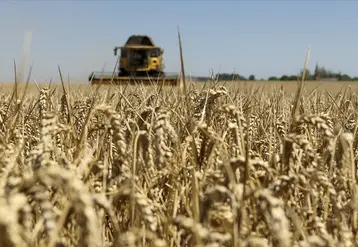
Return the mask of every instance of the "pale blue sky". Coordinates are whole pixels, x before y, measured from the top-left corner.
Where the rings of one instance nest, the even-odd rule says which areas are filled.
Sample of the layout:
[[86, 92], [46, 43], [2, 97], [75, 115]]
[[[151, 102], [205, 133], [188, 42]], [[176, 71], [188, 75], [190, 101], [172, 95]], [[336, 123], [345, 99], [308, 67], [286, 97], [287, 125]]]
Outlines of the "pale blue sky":
[[91, 71], [101, 71], [104, 65], [106, 71], [112, 71], [116, 58], [113, 54], [113, 47], [124, 43], [131, 34], [146, 34], [151, 36], [158, 45], [164, 48], [166, 71], [175, 72], [180, 70], [179, 50], [177, 36], [177, 26], [181, 28], [186, 70], [187, 74], [208, 76], [211, 70], [231, 73], [235, 71], [247, 76], [253, 73], [258, 78], [266, 78], [271, 75], [296, 74], [302, 68], [308, 45], [313, 45], [309, 67], [313, 69], [316, 61], [328, 68], [352, 75], [358, 75], [358, 18], [357, 13], [358, 1], [275, 1], [271, 0], [261, 1], [187, 1], [63, 1], [29, 1], [0, 1], [0, 31], [1, 35], [0, 56], [0, 81], [13, 80], [13, 59], [20, 60], [24, 31], [29, 30], [33, 32], [29, 62], [33, 64], [33, 78], [40, 81], [52, 79], [58, 81], [57, 65], [60, 65], [65, 75], [69, 73], [73, 81], [86, 80]]

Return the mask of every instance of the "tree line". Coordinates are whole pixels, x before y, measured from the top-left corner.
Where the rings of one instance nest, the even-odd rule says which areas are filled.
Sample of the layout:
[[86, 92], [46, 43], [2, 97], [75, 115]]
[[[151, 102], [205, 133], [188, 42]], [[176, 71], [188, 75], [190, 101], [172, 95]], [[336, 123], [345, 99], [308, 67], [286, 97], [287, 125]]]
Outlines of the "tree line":
[[[335, 72], [331, 70], [324, 67], [320, 67], [317, 63], [314, 71], [306, 70], [305, 80], [323, 80], [346, 81], [358, 81], [358, 76], [353, 77], [347, 74], [339, 72]], [[251, 81], [260, 80], [265, 80], [256, 78], [253, 74], [246, 77], [236, 73], [220, 73], [215, 75], [215, 79], [217, 78], [220, 80], [228, 81], [233, 80]], [[302, 78], [303, 69], [298, 74], [294, 75], [290, 75], [286, 74], [279, 76], [271, 76], [266, 80], [271, 81], [296, 81]], [[211, 78], [205, 77], [198, 77], [197, 79], [202, 80], [209, 79]]]

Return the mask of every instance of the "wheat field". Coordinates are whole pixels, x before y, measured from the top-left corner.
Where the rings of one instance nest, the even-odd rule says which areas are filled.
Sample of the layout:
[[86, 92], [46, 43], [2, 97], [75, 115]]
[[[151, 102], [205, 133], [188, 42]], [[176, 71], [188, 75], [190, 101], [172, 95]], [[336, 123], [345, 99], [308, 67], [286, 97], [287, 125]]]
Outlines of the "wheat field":
[[[15, 91], [13, 85], [3, 85], [0, 89], [1, 180], [0, 247], [61, 246], [141, 246], [166, 247], [193, 246], [212, 247], [229, 246], [262, 247], [268, 246], [291, 247], [357, 246], [358, 234], [357, 133], [357, 84], [324, 83], [308, 82], [300, 100], [295, 100], [296, 83], [249, 82], [245, 83], [191, 85], [186, 94], [172, 88], [148, 87], [108, 87], [98, 88], [86, 86], [53, 84], [48, 87], [44, 84], [27, 88], [23, 84]], [[296, 105], [298, 115], [292, 114]]]
[[[230, 89], [247, 88], [258, 89], [259, 91], [270, 92], [280, 89], [289, 94], [295, 93], [297, 89], [297, 82], [293, 81], [221, 81], [217, 84], [223, 85]], [[342, 91], [343, 88], [351, 87], [353, 91], [354, 90], [358, 90], [358, 81], [343, 82], [327, 81], [306, 81], [305, 89], [307, 93], [314, 91], [314, 90], [322, 92], [326, 91], [331, 94], [334, 95]], [[39, 93], [39, 88], [46, 87], [49, 85], [53, 88], [57, 88], [61, 91], [62, 86], [60, 81], [55, 81], [51, 83], [50, 82], [46, 82], [39, 83], [29, 82], [27, 88], [27, 92], [35, 93]], [[87, 82], [79, 81], [75, 83], [71, 81], [70, 88], [74, 91], [85, 93], [92, 92], [95, 87], [91, 86]], [[12, 93], [14, 86], [14, 82], [0, 82], [0, 92], [7, 93]], [[201, 90], [205, 83], [201, 82], [191, 81], [197, 89]], [[26, 86], [25, 82], [17, 87], [24, 89]], [[109, 86], [101, 86], [100, 91], [106, 90]], [[64, 82], [67, 87], [68, 87], [68, 82]]]

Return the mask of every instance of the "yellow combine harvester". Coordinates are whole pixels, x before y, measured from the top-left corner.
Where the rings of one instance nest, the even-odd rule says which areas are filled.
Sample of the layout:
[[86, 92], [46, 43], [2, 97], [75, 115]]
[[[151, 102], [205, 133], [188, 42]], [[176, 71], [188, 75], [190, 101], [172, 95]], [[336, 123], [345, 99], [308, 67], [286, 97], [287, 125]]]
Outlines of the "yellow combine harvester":
[[106, 75], [102, 72], [92, 72], [89, 78], [90, 84], [109, 84], [111, 83], [115, 85], [124, 84], [135, 84], [140, 83], [147, 84], [172, 85], [177, 86], [179, 82], [178, 74], [171, 75], [167, 75], [164, 73], [163, 58], [163, 49], [155, 45], [151, 37], [144, 35], [131, 35], [128, 39], [125, 45], [121, 47], [114, 47], [114, 55], [117, 56], [118, 50], [120, 48], [120, 54], [119, 65], [115, 73], [106, 73]]

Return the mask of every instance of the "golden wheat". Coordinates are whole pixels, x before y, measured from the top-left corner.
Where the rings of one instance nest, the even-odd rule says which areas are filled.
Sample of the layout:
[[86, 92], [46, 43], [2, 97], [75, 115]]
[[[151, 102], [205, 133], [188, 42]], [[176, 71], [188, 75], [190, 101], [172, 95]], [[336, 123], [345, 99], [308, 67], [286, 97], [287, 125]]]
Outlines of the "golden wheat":
[[205, 247], [228, 246], [297, 246], [358, 246], [358, 241], [357, 124], [358, 96], [351, 89], [335, 96], [317, 91], [304, 95], [297, 116], [292, 117], [292, 97], [281, 90], [260, 93], [243, 87], [236, 89], [215, 84], [208, 88], [187, 88], [189, 97], [158, 87], [115, 88], [112, 94], [99, 90], [92, 93], [82, 93], [78, 91], [57, 92], [52, 88], [41, 88], [39, 92], [27, 93], [22, 100], [17, 101], [4, 91], [0, 95], [0, 167], [0, 209], [1, 246], [51, 246], [171, 246], [201, 246]]

